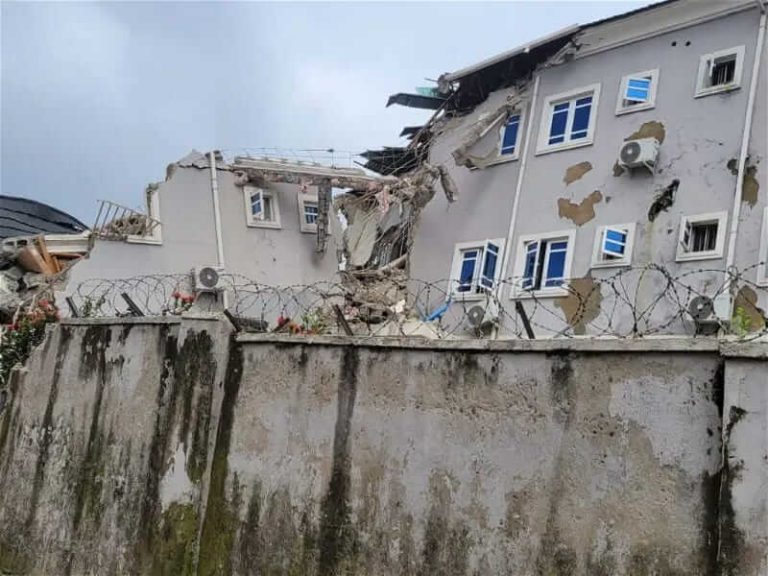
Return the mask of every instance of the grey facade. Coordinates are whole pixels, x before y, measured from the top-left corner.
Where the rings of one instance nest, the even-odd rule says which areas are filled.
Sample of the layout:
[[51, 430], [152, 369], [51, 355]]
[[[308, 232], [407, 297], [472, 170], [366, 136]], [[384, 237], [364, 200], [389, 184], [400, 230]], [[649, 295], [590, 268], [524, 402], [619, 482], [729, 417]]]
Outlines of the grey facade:
[[[169, 166], [167, 180], [147, 189], [147, 214], [160, 224], [151, 234], [127, 236], [118, 240], [96, 240], [89, 258], [79, 263], [71, 270], [67, 289], [72, 292], [83, 281], [102, 278], [114, 279], [157, 274], [180, 274], [190, 272], [194, 267], [219, 265], [216, 224], [209, 157], [194, 152], [185, 158]], [[273, 216], [280, 215], [276, 222], [259, 221], [249, 216], [250, 204], [246, 196], [246, 189], [233, 165], [219, 162], [216, 171], [221, 227], [221, 247], [224, 258], [223, 266], [228, 273], [245, 277], [255, 282], [273, 285], [309, 284], [321, 280], [333, 280], [338, 269], [337, 244], [340, 240], [340, 230], [336, 218], [329, 219], [329, 234], [324, 253], [316, 251], [316, 235], [313, 229], [302, 228], [301, 199], [317, 202], [317, 187], [285, 183], [269, 182], [260, 186], [271, 195]]]
[[[526, 50], [442, 78], [455, 91], [478, 82], [501, 61], [508, 65], [509, 77], [479, 105], [432, 121], [429, 163], [448, 167], [460, 193], [456, 204], [437, 196], [423, 211], [411, 256], [410, 275], [419, 281], [442, 282], [458, 307], [488, 298], [487, 291], [456, 292], [459, 281], [458, 248], [495, 240], [500, 247], [493, 296], [500, 306], [512, 309], [513, 299], [520, 299], [541, 334], [557, 332], [631, 334], [639, 311], [652, 309], [640, 322], [649, 330], [689, 333], [692, 328], [684, 313], [673, 319], [683, 305], [671, 300], [664, 285], [670, 278], [692, 294], [710, 295], [725, 304], [729, 316], [738, 306], [745, 307], [751, 329], [763, 329], [760, 307], [768, 305], [760, 289], [768, 284], [764, 264], [768, 242], [764, 178], [768, 117], [765, 41], [758, 47], [765, 21], [758, 2], [727, 2], [678, 0], [564, 33], [571, 42], [520, 77], [513, 71], [525, 68]], [[565, 287], [560, 290], [523, 290], [527, 240], [552, 234], [568, 240]], [[592, 96], [589, 136], [568, 147], [546, 151], [554, 106], [571, 92], [573, 99]], [[625, 141], [654, 137], [660, 145], [655, 167], [621, 170], [617, 161]], [[717, 239], [700, 255], [682, 243], [686, 217], [694, 223], [697, 215], [719, 216]], [[594, 259], [606, 225], [631, 229], [625, 261]], [[625, 77], [637, 74], [652, 78], [653, 105], [620, 110]], [[714, 92], [699, 75], [712, 73], [707, 54], [715, 65], [722, 51], [735, 53], [730, 89]], [[504, 120], [514, 113], [520, 116], [515, 154], [500, 155]], [[455, 151], [478, 135], [478, 126], [486, 128], [483, 135], [464, 152], [476, 161], [472, 169], [457, 165]], [[521, 332], [516, 317], [501, 315], [502, 332]], [[748, 124], [752, 130], [742, 159], [742, 137]], [[739, 222], [734, 245], [730, 245], [734, 219]], [[734, 217], [735, 194], [741, 194], [738, 216]], [[665, 273], [647, 271], [650, 264], [661, 266]], [[487, 126], [502, 111], [502, 119]], [[739, 270], [737, 279], [726, 271]]]

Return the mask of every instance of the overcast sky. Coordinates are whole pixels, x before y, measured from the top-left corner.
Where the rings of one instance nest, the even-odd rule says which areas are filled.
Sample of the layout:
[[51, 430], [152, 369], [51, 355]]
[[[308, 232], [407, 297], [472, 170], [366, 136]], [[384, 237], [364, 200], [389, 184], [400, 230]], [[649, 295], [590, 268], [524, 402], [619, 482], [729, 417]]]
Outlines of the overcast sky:
[[650, 2], [360, 3], [145, 2], [63, 3], [19, 3], [2, 1], [1, 194], [34, 198], [59, 207], [91, 224], [100, 198], [139, 208], [145, 184], [164, 178], [166, 165], [195, 148], [202, 151], [218, 148], [231, 155], [247, 148], [270, 147], [359, 151], [403, 142], [397, 137], [403, 126], [423, 123], [431, 112], [384, 106], [390, 94], [430, 84], [424, 78], [434, 78], [574, 23], [583, 23], [640, 7]]

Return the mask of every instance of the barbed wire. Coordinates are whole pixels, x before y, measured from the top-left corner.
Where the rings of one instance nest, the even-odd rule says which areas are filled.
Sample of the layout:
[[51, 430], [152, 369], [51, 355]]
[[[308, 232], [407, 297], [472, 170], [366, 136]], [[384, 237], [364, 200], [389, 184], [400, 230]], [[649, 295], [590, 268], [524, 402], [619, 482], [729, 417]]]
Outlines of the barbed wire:
[[[224, 294], [229, 312], [241, 320], [245, 330], [320, 334], [353, 334], [357, 336], [419, 336], [431, 338], [547, 338], [600, 337], [624, 338], [658, 335], [683, 335], [732, 334], [747, 340], [767, 335], [768, 323], [761, 305], [768, 305], [768, 288], [749, 280], [758, 264], [740, 270], [696, 269], [674, 273], [659, 264], [621, 268], [611, 272], [593, 270], [593, 274], [544, 291], [521, 290], [522, 278], [496, 282], [491, 289], [478, 287], [476, 282], [463, 284], [449, 280], [427, 281], [407, 278], [401, 273], [360, 281], [325, 281], [308, 284], [278, 286], [261, 283], [241, 275], [225, 274], [219, 280], [220, 294]], [[148, 316], [181, 314], [188, 310], [213, 311], [222, 309], [215, 296], [202, 291], [192, 305], [194, 288], [192, 274], [168, 274], [116, 279], [94, 279], [83, 282], [70, 292], [71, 306], [61, 306], [65, 314], [92, 317], [121, 317], [138, 313]], [[727, 318], [718, 312], [718, 300], [725, 298]]]

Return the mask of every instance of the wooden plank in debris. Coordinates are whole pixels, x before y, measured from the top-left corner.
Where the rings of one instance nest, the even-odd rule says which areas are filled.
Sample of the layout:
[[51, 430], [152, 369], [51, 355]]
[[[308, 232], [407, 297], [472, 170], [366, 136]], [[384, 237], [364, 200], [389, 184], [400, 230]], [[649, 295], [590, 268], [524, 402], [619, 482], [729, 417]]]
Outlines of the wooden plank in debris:
[[52, 269], [41, 255], [38, 250], [34, 245], [31, 244], [24, 247], [18, 254], [17, 261], [25, 270], [46, 275], [51, 275], [54, 273]]
[[50, 270], [51, 270], [53, 274], [57, 273], [61, 271], [60, 267], [58, 266], [58, 262], [54, 259], [48, 251], [46, 243], [44, 236], [39, 236], [35, 238], [35, 243], [41, 256]]

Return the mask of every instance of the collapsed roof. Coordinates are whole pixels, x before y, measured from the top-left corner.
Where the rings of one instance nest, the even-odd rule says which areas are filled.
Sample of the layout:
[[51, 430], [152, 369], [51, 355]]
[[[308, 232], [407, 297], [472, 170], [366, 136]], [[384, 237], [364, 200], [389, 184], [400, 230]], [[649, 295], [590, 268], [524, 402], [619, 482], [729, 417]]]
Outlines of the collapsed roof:
[[0, 239], [22, 236], [32, 236], [40, 234], [78, 234], [88, 230], [87, 226], [69, 214], [43, 203], [25, 198], [0, 195]]

